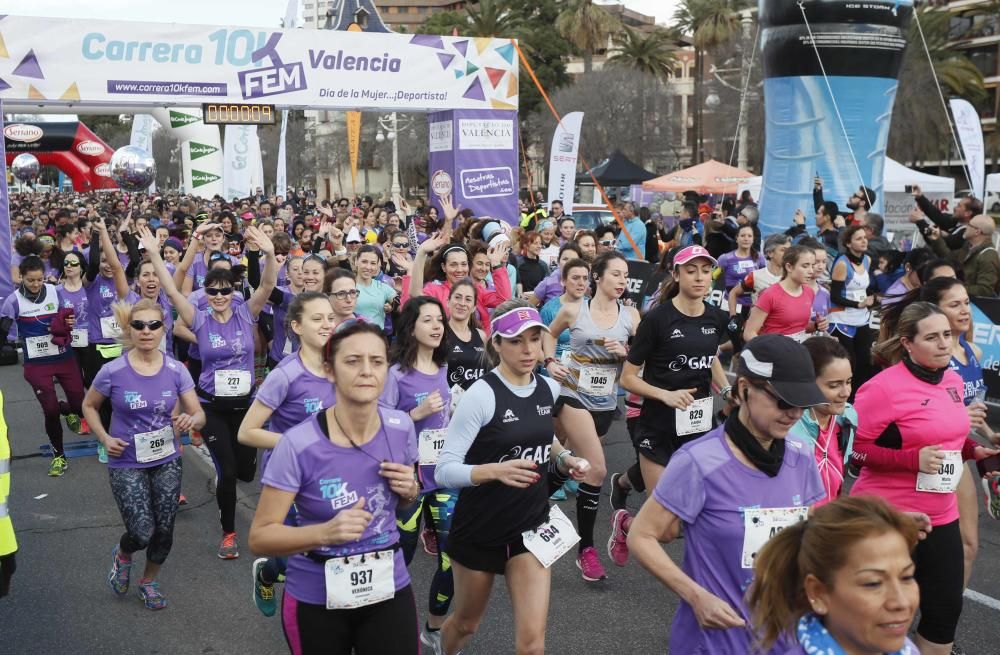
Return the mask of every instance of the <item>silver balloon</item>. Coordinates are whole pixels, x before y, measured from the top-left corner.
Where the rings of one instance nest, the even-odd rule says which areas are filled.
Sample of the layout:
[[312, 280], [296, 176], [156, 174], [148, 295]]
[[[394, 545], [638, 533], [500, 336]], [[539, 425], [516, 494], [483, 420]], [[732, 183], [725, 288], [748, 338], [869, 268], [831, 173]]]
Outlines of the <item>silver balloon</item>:
[[38, 177], [40, 170], [40, 165], [38, 159], [33, 155], [29, 153], [22, 153], [13, 159], [11, 165], [11, 171], [14, 176], [23, 182], [28, 182]]
[[116, 150], [111, 160], [111, 176], [121, 189], [132, 192], [145, 191], [153, 182], [155, 178], [155, 159], [141, 147], [128, 145]]

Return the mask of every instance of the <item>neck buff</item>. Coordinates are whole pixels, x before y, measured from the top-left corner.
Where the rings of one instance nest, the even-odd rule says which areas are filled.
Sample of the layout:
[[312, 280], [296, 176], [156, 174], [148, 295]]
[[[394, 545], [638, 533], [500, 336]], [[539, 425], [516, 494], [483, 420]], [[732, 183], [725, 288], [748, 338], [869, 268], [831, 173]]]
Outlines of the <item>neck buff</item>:
[[765, 450], [754, 435], [750, 431], [739, 419], [738, 412], [733, 412], [727, 419], [725, 425], [725, 431], [744, 455], [760, 470], [770, 477], [776, 477], [781, 469], [785, 448], [784, 439], [774, 439], [769, 449]]
[[908, 353], [903, 358], [903, 362], [908, 371], [918, 379], [924, 382], [935, 385], [940, 383], [947, 368], [935, 369], [928, 368], [914, 362]]
[[[819, 616], [810, 612], [800, 618], [796, 630], [796, 635], [799, 643], [806, 653], [822, 653], [826, 655], [846, 655], [846, 651], [841, 647], [823, 625]], [[915, 655], [916, 651], [910, 647], [909, 643], [904, 643], [903, 649], [885, 655]]]

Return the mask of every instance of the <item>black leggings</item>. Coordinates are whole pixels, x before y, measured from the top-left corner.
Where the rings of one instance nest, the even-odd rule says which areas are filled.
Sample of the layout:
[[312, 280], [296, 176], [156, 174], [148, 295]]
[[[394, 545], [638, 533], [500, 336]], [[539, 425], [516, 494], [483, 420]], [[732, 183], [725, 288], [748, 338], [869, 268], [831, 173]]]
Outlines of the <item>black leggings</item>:
[[181, 486], [182, 470], [182, 461], [179, 457], [167, 463], [147, 468], [108, 468], [111, 488], [126, 528], [120, 540], [120, 549], [127, 556], [145, 548], [147, 560], [156, 564], [164, 564], [172, 546], [174, 526]]
[[914, 551], [915, 577], [920, 589], [920, 610], [921, 616], [917, 629], [919, 635], [930, 642], [937, 644], [953, 643], [962, 608], [963, 596], [964, 552], [958, 519], [951, 523], [933, 528], [926, 538], [918, 543]]
[[[114, 359], [106, 359], [97, 349], [96, 344], [90, 344], [86, 348], [82, 361], [83, 365], [83, 381], [86, 388], [91, 386], [95, 377], [105, 364]], [[99, 415], [105, 431], [110, 431], [112, 408], [110, 399], [106, 399], [99, 409]]]
[[349, 610], [327, 610], [325, 606], [299, 602], [286, 592], [282, 602], [282, 626], [291, 655], [366, 655], [418, 655], [420, 650], [418, 639], [418, 618], [412, 589], [409, 585], [395, 592], [394, 598], [375, 604]]
[[236, 488], [237, 479], [246, 482], [252, 482], [255, 476], [257, 450], [238, 443], [237, 436], [239, 427], [246, 410], [240, 411], [234, 408], [214, 406], [203, 402], [202, 407], [205, 411], [206, 421], [201, 433], [215, 463], [218, 480], [216, 494], [222, 528], [224, 532], [235, 532]]
[[15, 553], [11, 553], [0, 557], [0, 599], [9, 594], [11, 579], [16, 570], [16, 562]]

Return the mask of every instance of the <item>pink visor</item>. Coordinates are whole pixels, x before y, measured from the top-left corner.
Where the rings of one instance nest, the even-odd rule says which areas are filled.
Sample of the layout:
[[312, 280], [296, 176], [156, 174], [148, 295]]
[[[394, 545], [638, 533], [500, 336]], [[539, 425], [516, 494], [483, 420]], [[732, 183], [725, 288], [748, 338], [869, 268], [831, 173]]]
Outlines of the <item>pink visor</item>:
[[685, 264], [697, 258], [704, 258], [710, 261], [714, 267], [718, 265], [715, 258], [711, 256], [709, 252], [704, 247], [697, 245], [692, 245], [684, 248], [675, 255], [673, 262], [674, 268]]
[[492, 319], [491, 324], [492, 335], [507, 338], [516, 337], [528, 329], [536, 326], [548, 331], [547, 327], [542, 321], [538, 312], [535, 308], [525, 307], [518, 307]]

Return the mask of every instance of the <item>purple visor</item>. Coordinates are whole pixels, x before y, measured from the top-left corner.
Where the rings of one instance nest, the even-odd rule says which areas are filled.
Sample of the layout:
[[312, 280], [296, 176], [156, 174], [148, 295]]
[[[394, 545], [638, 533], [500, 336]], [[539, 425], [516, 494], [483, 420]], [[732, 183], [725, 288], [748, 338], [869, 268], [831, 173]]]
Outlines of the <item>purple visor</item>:
[[518, 307], [492, 319], [491, 328], [493, 335], [508, 338], [516, 337], [529, 328], [538, 326], [547, 331], [547, 326], [543, 323], [537, 309], [529, 307]]

